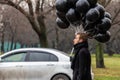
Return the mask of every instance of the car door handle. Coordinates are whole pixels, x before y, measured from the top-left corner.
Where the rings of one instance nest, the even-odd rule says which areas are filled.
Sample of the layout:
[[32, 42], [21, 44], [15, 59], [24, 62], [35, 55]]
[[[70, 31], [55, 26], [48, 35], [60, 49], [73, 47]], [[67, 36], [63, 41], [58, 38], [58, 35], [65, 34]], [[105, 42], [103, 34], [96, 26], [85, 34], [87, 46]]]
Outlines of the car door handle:
[[47, 64], [47, 66], [54, 66], [54, 64]]
[[24, 67], [21, 65], [16, 65], [16, 67]]

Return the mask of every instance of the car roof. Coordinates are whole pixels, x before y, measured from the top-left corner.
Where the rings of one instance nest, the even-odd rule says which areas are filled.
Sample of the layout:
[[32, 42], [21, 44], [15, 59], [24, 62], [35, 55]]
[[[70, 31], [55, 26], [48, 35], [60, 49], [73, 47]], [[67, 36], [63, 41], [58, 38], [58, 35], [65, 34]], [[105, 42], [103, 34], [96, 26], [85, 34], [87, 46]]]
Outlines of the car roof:
[[67, 56], [65, 52], [60, 51], [56, 49], [48, 48], [19, 48], [21, 49], [17, 49], [10, 51], [9, 51], [2, 55], [0, 57], [10, 54], [15, 52], [28, 51], [43, 51], [54, 54], [55, 55], [58, 57], [59, 57], [59, 59], [63, 61], [66, 60], [64, 61], [68, 60], [69, 62], [69, 57]]
[[25, 51], [42, 51], [55, 53], [57, 54], [58, 53], [67, 54], [64, 52], [60, 51], [56, 49], [48, 48], [19, 48], [21, 49], [17, 49], [6, 52], [5, 54], [10, 53], [18, 52]]

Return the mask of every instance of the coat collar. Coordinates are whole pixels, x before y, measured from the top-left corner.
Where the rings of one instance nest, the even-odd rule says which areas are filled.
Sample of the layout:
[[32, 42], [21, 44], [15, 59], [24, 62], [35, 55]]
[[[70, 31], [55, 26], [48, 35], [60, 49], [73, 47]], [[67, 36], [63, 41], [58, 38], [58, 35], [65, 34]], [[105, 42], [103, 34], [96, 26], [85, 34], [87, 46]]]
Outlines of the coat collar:
[[84, 42], [76, 44], [75, 46], [74, 44], [74, 49], [77, 50], [75, 49], [80, 49], [84, 47], [87, 48], [88, 48], [88, 43], [89, 42], [85, 41]]

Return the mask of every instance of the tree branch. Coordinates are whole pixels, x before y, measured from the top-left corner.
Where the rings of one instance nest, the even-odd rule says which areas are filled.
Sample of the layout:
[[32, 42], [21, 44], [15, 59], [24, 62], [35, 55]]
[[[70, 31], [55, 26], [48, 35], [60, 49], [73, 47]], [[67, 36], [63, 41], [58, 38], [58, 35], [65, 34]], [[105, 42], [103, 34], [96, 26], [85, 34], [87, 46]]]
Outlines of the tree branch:
[[119, 14], [120, 12], [120, 7], [119, 9], [114, 16], [112, 20], [112, 24], [113, 23]]
[[7, 4], [8, 2], [8, 0], [0, 0], [0, 3], [3, 4]]
[[104, 6], [105, 7], [107, 7], [110, 3], [112, 0], [108, 0], [108, 2], [107, 0]]
[[49, 13], [53, 10], [55, 9], [55, 5], [53, 6], [48, 10], [45, 12], [41, 13], [41, 15], [44, 14], [45, 15]]
[[42, 0], [40, 8], [41, 8], [41, 11], [42, 13], [43, 9], [44, 0]]
[[113, 36], [115, 36], [115, 37], [111, 38], [110, 42], [113, 42], [115, 40], [117, 34], [120, 32], [120, 29], [117, 31], [116, 32]]
[[17, 2], [17, 6], [18, 5], [23, 1], [25, 0], [20, 0]]
[[31, 16], [34, 16], [33, 7], [31, 0], [26, 0], [27, 4], [28, 2], [29, 12]]
[[40, 4], [40, 0], [37, 0], [36, 3], [35, 13], [38, 14], [39, 14], [39, 10]]
[[105, 6], [106, 0], [98, 0], [100, 4], [103, 4], [101, 5]]
[[25, 15], [27, 17], [28, 17], [28, 13], [24, 11], [26, 10], [23, 9], [18, 5], [9, 0], [2, 0], [4, 1], [0, 1], [1, 4], [5, 4], [11, 6], [15, 8]]
[[117, 24], [120, 23], [120, 19], [119, 21], [117, 21], [113, 23], [112, 22], [112, 26]]
[[39, 31], [37, 25], [36, 26], [35, 21], [33, 17], [34, 16], [29, 15], [26, 11], [25, 13], [25, 9], [24, 11], [20, 6], [15, 4], [11, 1], [6, 0], [4, 1], [0, 1], [1, 4], [5, 4], [11, 6], [15, 8], [25, 15], [26, 17], [29, 21], [32, 26], [33, 26], [35, 27], [31, 27], [37, 32], [35, 33], [39, 33]]

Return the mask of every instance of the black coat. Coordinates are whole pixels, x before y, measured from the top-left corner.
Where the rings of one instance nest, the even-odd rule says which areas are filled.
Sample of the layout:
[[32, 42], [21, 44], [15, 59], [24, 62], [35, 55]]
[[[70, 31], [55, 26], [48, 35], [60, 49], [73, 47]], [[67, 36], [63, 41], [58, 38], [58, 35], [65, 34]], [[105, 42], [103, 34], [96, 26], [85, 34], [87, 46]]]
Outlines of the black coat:
[[73, 70], [73, 80], [92, 80], [91, 77], [91, 58], [90, 53], [88, 49], [88, 45], [87, 41], [85, 42], [79, 43], [75, 45], [74, 46], [75, 51], [75, 55], [72, 61], [71, 67]]

